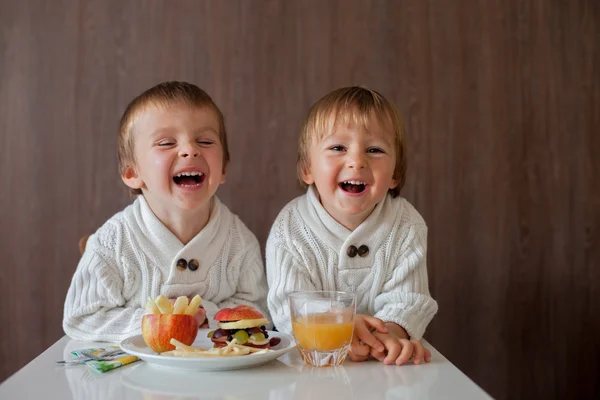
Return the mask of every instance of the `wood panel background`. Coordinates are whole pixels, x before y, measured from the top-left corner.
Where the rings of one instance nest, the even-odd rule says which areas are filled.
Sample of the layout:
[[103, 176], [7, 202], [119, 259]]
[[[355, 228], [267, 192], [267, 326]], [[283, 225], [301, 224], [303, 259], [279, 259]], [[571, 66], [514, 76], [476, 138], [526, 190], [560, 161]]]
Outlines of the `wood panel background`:
[[61, 321], [65, 294], [78, 260], [77, 240], [83, 234], [92, 231], [131, 201], [117, 173], [116, 136], [119, 117], [132, 97], [162, 80], [188, 80], [210, 92], [225, 114], [232, 156], [228, 179], [218, 195], [255, 232], [263, 246], [271, 223], [282, 206], [300, 193], [295, 177], [296, 136], [309, 105], [336, 87], [359, 84], [375, 88], [396, 102], [406, 119], [409, 133], [409, 172], [404, 194], [422, 213], [429, 225], [429, 269], [432, 292], [441, 307], [426, 336], [440, 351], [495, 398], [592, 398], [600, 394], [600, 271], [600, 135], [600, 9], [598, 1], [523, 0], [399, 1], [370, 0], [307, 1], [185, 1], [85, 0], [23, 1], [0, 0], [0, 252], [2, 264], [0, 278], [0, 381], [8, 377], [63, 335]]

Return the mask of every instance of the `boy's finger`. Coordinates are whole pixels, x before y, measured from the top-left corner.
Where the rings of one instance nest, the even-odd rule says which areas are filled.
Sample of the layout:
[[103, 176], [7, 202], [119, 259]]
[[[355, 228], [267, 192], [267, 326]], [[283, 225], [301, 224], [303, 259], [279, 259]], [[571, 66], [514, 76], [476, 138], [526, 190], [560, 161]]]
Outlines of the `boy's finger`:
[[351, 346], [351, 350], [349, 351], [355, 355], [362, 357], [367, 356], [368, 356], [370, 351], [370, 347], [368, 345], [362, 344], [361, 344], [357, 341], [352, 341]]
[[375, 317], [369, 316], [363, 316], [364, 320], [373, 328], [382, 333], [388, 333], [388, 331], [386, 327], [385, 328], [385, 323], [380, 319]]
[[407, 362], [410, 358], [410, 357], [413, 353], [414, 348], [414, 344], [408, 340], [402, 340], [402, 344], [403, 346], [402, 351], [399, 356], [396, 360], [396, 365], [401, 365]]
[[204, 309], [203, 308], [199, 308], [196, 310], [195, 317], [199, 326], [208, 325], [208, 321], [206, 317], [206, 313]]
[[387, 354], [383, 361], [385, 365], [389, 365], [394, 364], [398, 357], [400, 355], [403, 348], [401, 344], [397, 341], [395, 341], [390, 344], [388, 344], [387, 349]]
[[378, 351], [383, 352], [385, 349], [384, 345], [379, 341], [373, 335], [365, 326], [362, 326], [357, 329], [356, 337], [364, 344], [374, 348]]
[[427, 363], [431, 361], [431, 352], [426, 348], [424, 348], [424, 358]]
[[424, 353], [424, 348], [422, 344], [420, 343], [415, 343], [414, 346], [413, 356], [413, 360], [414, 364], [419, 364], [423, 361]]
[[366, 356], [354, 354], [351, 350], [348, 354], [348, 355], [352, 361], [357, 362], [359, 362], [364, 361], [368, 359], [368, 353]]
[[366, 345], [360, 341], [357, 335], [353, 335], [353, 337], [351, 341], [350, 352], [351, 353], [352, 353], [356, 356], [368, 356], [370, 349], [368, 345]]
[[384, 352], [380, 352], [372, 348], [371, 349], [370, 355], [374, 358], [381, 362], [383, 362], [385, 358], [385, 354]]

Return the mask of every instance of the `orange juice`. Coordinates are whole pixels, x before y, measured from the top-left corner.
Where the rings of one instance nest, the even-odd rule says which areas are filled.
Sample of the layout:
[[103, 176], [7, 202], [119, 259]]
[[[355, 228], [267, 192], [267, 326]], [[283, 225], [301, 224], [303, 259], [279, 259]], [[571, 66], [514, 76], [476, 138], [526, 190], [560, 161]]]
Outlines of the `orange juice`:
[[353, 332], [353, 322], [343, 322], [342, 315], [331, 313], [322, 313], [303, 317], [298, 317], [292, 321], [292, 326], [293, 332], [299, 346], [305, 350], [330, 351], [339, 349], [350, 344]]

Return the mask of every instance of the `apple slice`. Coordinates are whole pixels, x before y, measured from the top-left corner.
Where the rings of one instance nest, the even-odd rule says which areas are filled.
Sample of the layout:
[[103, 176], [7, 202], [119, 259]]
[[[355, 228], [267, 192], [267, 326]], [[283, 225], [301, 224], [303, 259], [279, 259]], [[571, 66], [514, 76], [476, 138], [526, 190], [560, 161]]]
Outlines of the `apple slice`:
[[173, 312], [174, 307], [172, 303], [164, 296], [163, 295], [159, 295], [155, 300], [155, 304], [159, 309], [162, 314], [172, 314]]
[[184, 314], [188, 306], [188, 298], [185, 296], [181, 296], [176, 299], [173, 309], [173, 314]]
[[197, 309], [201, 304], [201, 297], [197, 294], [190, 302], [185, 311], [185, 314], [190, 315], [195, 315]]
[[145, 306], [146, 311], [148, 311], [148, 312], [156, 315], [160, 315], [161, 313], [155, 302], [150, 298], [148, 298], [148, 300]]

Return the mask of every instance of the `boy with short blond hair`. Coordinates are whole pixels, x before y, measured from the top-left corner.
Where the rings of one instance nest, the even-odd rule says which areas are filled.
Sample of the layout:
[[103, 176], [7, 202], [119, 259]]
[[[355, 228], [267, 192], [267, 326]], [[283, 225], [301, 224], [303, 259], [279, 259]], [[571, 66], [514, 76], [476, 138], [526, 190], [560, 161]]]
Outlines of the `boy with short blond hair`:
[[224, 181], [229, 156], [223, 115], [208, 94], [196, 86], [185, 82], [165, 82], [146, 91], [131, 102], [122, 117], [118, 142], [119, 167], [122, 179], [137, 197], [132, 204], [111, 218], [88, 239], [85, 250], [74, 275], [65, 302], [63, 328], [70, 337], [83, 340], [118, 341], [141, 333], [141, 320], [146, 311], [142, 308], [148, 298], [155, 298], [161, 294], [171, 299], [199, 294], [203, 299], [203, 306], [196, 315], [199, 325], [211, 320], [217, 309], [245, 304], [266, 312], [266, 283], [258, 241], [243, 223], [216, 197], [215, 192]]
[[268, 303], [275, 326], [285, 332], [292, 332], [287, 296], [294, 291], [349, 291], [357, 294], [357, 314], [350, 357], [357, 362], [373, 357], [388, 364], [402, 364], [412, 358], [415, 363], [428, 362], [431, 356], [421, 343], [422, 335], [439, 307], [429, 294], [426, 264], [427, 228], [421, 216], [399, 193], [405, 181], [406, 171], [405, 133], [402, 121], [393, 104], [376, 92], [362, 87], [348, 87], [331, 92], [313, 105], [304, 123], [299, 140], [298, 175], [302, 183], [308, 187], [307, 193], [289, 203], [279, 214], [271, 229], [266, 248], [266, 263], [269, 286]]

